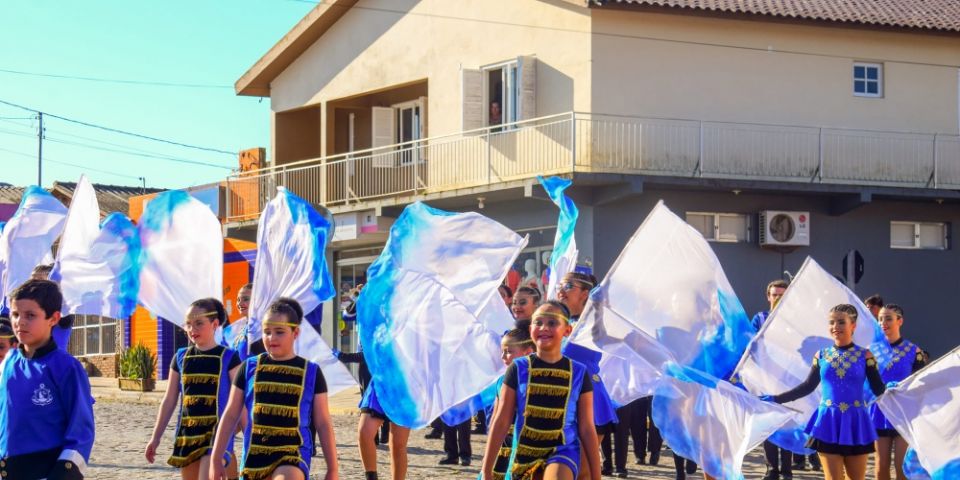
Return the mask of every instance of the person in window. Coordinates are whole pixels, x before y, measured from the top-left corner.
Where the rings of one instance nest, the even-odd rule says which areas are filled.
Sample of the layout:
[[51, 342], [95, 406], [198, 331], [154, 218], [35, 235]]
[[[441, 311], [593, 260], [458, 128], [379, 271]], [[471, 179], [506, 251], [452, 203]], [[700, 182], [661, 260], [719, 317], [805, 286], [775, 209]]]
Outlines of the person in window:
[[490, 103], [489, 120], [489, 125], [499, 125], [503, 123], [501, 106], [499, 101], [494, 101]]

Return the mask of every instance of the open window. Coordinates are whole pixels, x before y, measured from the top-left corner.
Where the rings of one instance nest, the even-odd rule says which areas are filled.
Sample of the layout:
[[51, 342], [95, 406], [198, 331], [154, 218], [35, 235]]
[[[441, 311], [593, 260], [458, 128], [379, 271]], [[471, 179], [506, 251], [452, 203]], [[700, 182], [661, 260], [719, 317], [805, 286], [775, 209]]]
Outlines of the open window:
[[426, 124], [426, 97], [421, 97], [416, 100], [396, 104], [390, 107], [372, 107], [373, 120], [372, 125], [372, 148], [379, 149], [401, 144], [393, 150], [375, 150], [373, 154], [373, 166], [380, 168], [408, 165], [416, 161], [423, 161], [421, 144], [409, 143], [425, 138]]
[[515, 59], [485, 66], [477, 70], [464, 69], [462, 73], [463, 123], [463, 131], [487, 127], [494, 127], [536, 117], [536, 58], [532, 56], [520, 56]]

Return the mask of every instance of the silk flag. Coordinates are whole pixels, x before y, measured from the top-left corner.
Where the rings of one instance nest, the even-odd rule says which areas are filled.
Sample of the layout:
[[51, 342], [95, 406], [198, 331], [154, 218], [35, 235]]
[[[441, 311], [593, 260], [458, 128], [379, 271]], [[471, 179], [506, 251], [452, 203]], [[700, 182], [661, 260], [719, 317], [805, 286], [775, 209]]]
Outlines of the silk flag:
[[223, 238], [219, 221], [208, 206], [183, 191], [167, 191], [150, 200], [139, 223], [138, 230], [141, 241], [139, 303], [154, 314], [182, 328], [189, 305], [195, 300], [210, 297], [220, 300], [223, 295]]
[[718, 378], [728, 378], [754, 332], [711, 247], [697, 231], [659, 202], [631, 238], [598, 288], [594, 289], [570, 341], [582, 346], [602, 351], [601, 375], [614, 401], [624, 404], [651, 393], [652, 383], [660, 376], [656, 371], [667, 360], [691, 367]]
[[565, 190], [572, 185], [572, 181], [561, 177], [553, 177], [545, 178], [538, 176], [538, 180], [553, 203], [559, 207], [559, 214], [553, 249], [550, 258], [548, 284], [545, 289], [547, 295], [543, 298], [552, 299], [556, 297], [557, 287], [564, 274], [574, 271], [577, 263], [578, 255], [574, 233], [578, 215], [578, 210], [574, 202], [564, 194]]
[[675, 453], [692, 460], [702, 467], [707, 474], [719, 479], [728, 480], [743, 480], [742, 467], [744, 457], [795, 414], [790, 409], [771, 403], [761, 401], [756, 397], [730, 384], [695, 370], [668, 362], [665, 369], [665, 375], [658, 383], [652, 402], [652, 420], [659, 426], [662, 437]]
[[40, 264], [52, 260], [51, 246], [61, 234], [68, 210], [63, 204], [48, 192], [37, 186], [29, 186], [25, 191], [18, 209], [7, 223], [0, 238], [0, 272], [4, 301], [12, 291], [30, 278], [33, 269]]
[[877, 399], [877, 404], [889, 421], [915, 451], [918, 462], [933, 480], [943, 480], [960, 478], [960, 346], [901, 382], [894, 388], [888, 390]]
[[[833, 341], [829, 336], [828, 320], [829, 310], [836, 305], [846, 303], [855, 306], [858, 311], [858, 324], [854, 334], [854, 343], [870, 348], [882, 367], [888, 355], [889, 346], [878, 324], [856, 295], [827, 272], [809, 256], [796, 275], [782, 298], [754, 338], [738, 365], [737, 374], [747, 390], [756, 395], [777, 394], [790, 390], [804, 381], [808, 376], [815, 353], [821, 349], [832, 345]], [[800, 413], [770, 440], [779, 446], [798, 453], [809, 452], [804, 446], [808, 438], [802, 431], [820, 402], [820, 394], [818, 390], [808, 396], [785, 404]]]
[[373, 379], [372, 384], [380, 404], [391, 421], [409, 428], [421, 428], [452, 407], [478, 394], [497, 380], [504, 370], [500, 355], [500, 338], [513, 324], [513, 319], [497, 292], [498, 287], [527, 241], [504, 226], [477, 213], [454, 213], [438, 210], [418, 202], [407, 206], [391, 229], [388, 241], [380, 257], [368, 268], [368, 281], [358, 299], [358, 310], [360, 341]]
[[136, 228], [128, 218], [120, 213], [112, 213], [100, 225], [100, 209], [93, 186], [85, 176], [80, 177], [71, 200], [51, 279], [59, 282], [64, 298], [63, 315], [82, 314], [121, 319], [131, 316], [136, 305], [139, 286], [139, 264], [140, 244]]
[[[334, 296], [335, 290], [325, 255], [331, 227], [328, 221], [304, 200], [282, 187], [277, 187], [277, 194], [265, 207], [259, 220], [256, 259], [250, 311], [248, 342], [262, 341], [262, 322], [271, 303], [281, 297], [294, 298], [306, 313], [312, 312]], [[297, 354], [319, 365], [327, 382], [328, 393], [332, 395], [357, 384], [345, 366], [334, 357], [331, 349], [312, 325], [303, 321], [295, 347]]]

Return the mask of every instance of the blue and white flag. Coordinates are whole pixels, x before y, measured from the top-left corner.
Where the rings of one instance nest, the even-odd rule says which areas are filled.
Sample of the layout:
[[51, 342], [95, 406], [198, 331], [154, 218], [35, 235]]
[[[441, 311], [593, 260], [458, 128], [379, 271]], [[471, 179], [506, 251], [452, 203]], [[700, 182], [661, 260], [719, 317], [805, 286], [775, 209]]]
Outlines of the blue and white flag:
[[167, 191], [150, 200], [138, 225], [141, 242], [139, 303], [152, 313], [182, 328], [190, 304], [195, 300], [209, 297], [221, 299], [223, 295], [223, 239], [220, 222], [208, 206], [183, 191]]
[[753, 330], [743, 309], [710, 246], [697, 231], [659, 202], [634, 234], [598, 288], [594, 289], [572, 337], [572, 343], [602, 351], [601, 375], [614, 401], [622, 405], [649, 394], [661, 365], [669, 360], [719, 378], [728, 378], [753, 334]]
[[796, 413], [782, 406], [760, 400], [756, 397], [726, 382], [692, 369], [669, 363], [665, 367], [665, 375], [658, 383], [653, 397], [651, 411], [653, 422], [657, 425], [664, 440], [676, 454], [694, 461], [703, 468], [706, 473], [716, 478], [726, 480], [743, 480], [742, 467], [744, 456], [757, 446], [792, 417]]
[[[807, 378], [816, 352], [835, 343], [828, 335], [828, 322], [829, 310], [836, 305], [846, 303], [857, 307], [859, 322], [854, 334], [854, 342], [871, 350], [881, 366], [886, 364], [889, 354], [889, 345], [878, 324], [856, 295], [825, 270], [812, 258], [808, 257], [779, 302], [750, 344], [738, 366], [737, 373], [745, 388], [755, 395], [778, 394], [794, 388]], [[804, 447], [808, 437], [803, 430], [820, 402], [819, 390], [805, 397], [785, 404], [800, 413], [770, 440], [779, 446], [798, 453], [811, 452]]]
[[100, 211], [94, 188], [85, 176], [81, 176], [74, 191], [57, 254], [57, 260], [51, 273], [51, 279], [59, 282], [64, 298], [63, 315], [79, 314], [103, 316], [118, 319], [128, 318], [135, 310], [139, 286], [139, 267], [140, 244], [136, 226], [122, 213], [111, 213], [100, 226]]
[[496, 290], [527, 241], [504, 226], [477, 213], [454, 213], [437, 210], [418, 202], [408, 206], [394, 224], [382, 255], [368, 268], [368, 280], [358, 299], [358, 311], [360, 339], [379, 402], [392, 422], [411, 428], [420, 428], [454, 406], [478, 394], [497, 380], [504, 370], [500, 355], [500, 340], [503, 333], [512, 327], [514, 321]]
[[917, 473], [909, 478], [923, 478], [924, 473], [934, 480], [960, 479], [960, 346], [947, 354], [899, 383], [895, 388], [889, 389], [877, 399], [877, 404], [888, 420], [915, 451], [916, 459], [922, 468], [913, 468]]
[[[271, 303], [282, 296], [295, 299], [306, 313], [312, 312], [334, 296], [335, 290], [325, 255], [331, 227], [328, 221], [304, 200], [279, 186], [276, 195], [265, 207], [259, 220], [257, 250], [248, 328], [248, 345], [262, 340], [261, 324]], [[296, 353], [320, 366], [328, 386], [328, 393], [332, 395], [357, 384], [345, 366], [335, 358], [330, 348], [314, 327], [304, 321], [295, 345]]]
[[550, 258], [548, 283], [545, 298], [551, 299], [556, 297], [557, 287], [564, 274], [574, 271], [576, 267], [578, 256], [578, 252], [575, 239], [575, 228], [578, 217], [578, 210], [574, 202], [564, 194], [565, 190], [572, 185], [572, 181], [561, 177], [553, 177], [545, 178], [538, 176], [538, 180], [545, 190], [550, 199], [559, 207], [559, 215], [553, 248]]
[[33, 269], [42, 263], [52, 262], [52, 245], [61, 234], [67, 213], [67, 208], [51, 194], [37, 186], [30, 186], [25, 191], [18, 209], [6, 225], [0, 238], [0, 275], [4, 300], [12, 291], [30, 278]]

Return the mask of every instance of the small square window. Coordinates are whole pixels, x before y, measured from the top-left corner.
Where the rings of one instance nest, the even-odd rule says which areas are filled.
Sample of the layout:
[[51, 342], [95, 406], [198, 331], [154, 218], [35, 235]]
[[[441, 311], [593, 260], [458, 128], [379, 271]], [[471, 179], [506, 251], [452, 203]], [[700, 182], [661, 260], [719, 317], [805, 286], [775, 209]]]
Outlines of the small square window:
[[872, 97], [882, 97], [883, 93], [882, 84], [882, 64], [855, 63], [853, 70], [853, 88], [855, 96]]
[[745, 214], [717, 213], [707, 212], [687, 212], [686, 217], [687, 223], [696, 229], [707, 241], [716, 242], [737, 243], [750, 241], [750, 217]]
[[903, 222], [895, 221], [890, 224], [891, 239], [890, 248], [901, 249], [945, 250], [949, 249], [949, 224], [933, 222]]

